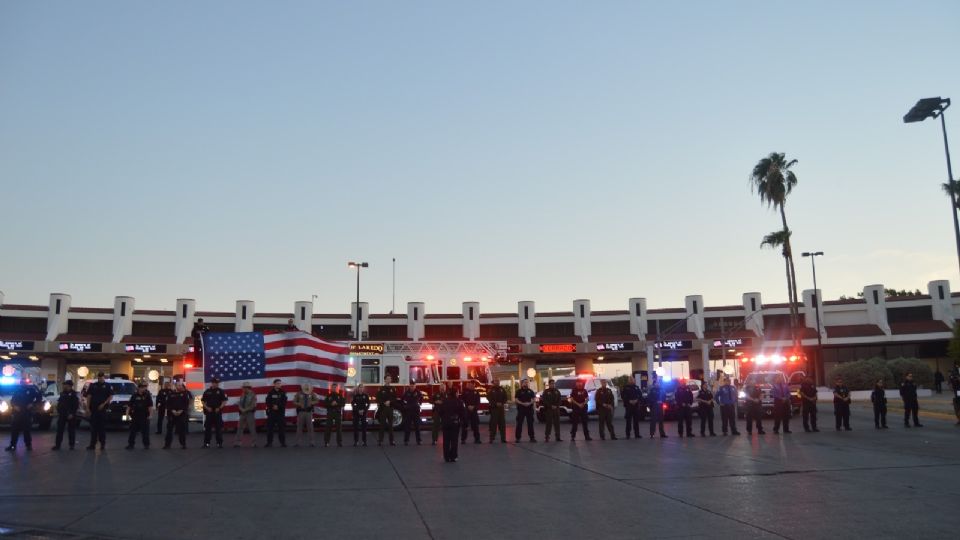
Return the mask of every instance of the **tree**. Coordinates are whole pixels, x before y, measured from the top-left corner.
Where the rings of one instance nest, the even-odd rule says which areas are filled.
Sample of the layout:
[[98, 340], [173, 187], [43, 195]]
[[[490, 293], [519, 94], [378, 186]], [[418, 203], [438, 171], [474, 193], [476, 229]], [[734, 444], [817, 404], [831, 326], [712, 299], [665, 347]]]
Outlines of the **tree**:
[[[790, 265], [785, 246], [786, 246], [791, 234], [789, 230], [782, 230], [767, 234], [763, 239], [760, 245], [761, 249], [767, 247], [774, 249], [780, 248], [785, 264], [788, 289], [788, 297], [793, 299], [793, 292], [791, 282], [791, 273]], [[796, 345], [796, 331], [794, 326], [791, 337]]]
[[760, 197], [761, 203], [773, 208], [779, 212], [782, 224], [782, 230], [775, 234], [783, 234], [782, 243], [782, 251], [786, 260], [789, 302], [794, 345], [796, 349], [800, 349], [798, 301], [795, 266], [793, 260], [790, 238], [791, 234], [785, 214], [785, 204], [788, 197], [797, 184], [798, 180], [791, 168], [796, 164], [797, 160], [788, 160], [784, 153], [771, 152], [767, 157], [761, 159], [754, 167], [750, 176], [751, 190]]
[[960, 208], [960, 182], [955, 182], [951, 183], [945, 183], [941, 184], [942, 189], [946, 195], [950, 197], [953, 201], [955, 211]]

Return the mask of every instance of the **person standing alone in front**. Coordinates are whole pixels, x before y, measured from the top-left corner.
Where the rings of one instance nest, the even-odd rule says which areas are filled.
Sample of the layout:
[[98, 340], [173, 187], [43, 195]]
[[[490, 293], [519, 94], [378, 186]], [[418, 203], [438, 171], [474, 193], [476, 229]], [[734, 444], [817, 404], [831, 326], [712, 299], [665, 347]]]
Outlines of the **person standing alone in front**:
[[836, 431], [843, 429], [847, 431], [851, 431], [850, 424], [850, 403], [851, 401], [849, 389], [845, 386], [841, 377], [835, 379], [834, 393], [834, 410]]
[[817, 425], [817, 410], [818, 392], [815, 384], [812, 378], [807, 377], [801, 385], [800, 389], [802, 422], [805, 432], [819, 432]]
[[886, 420], [887, 410], [887, 404], [886, 391], [883, 379], [879, 379], [876, 383], [870, 397], [873, 406], [875, 429], [888, 429]]
[[60, 450], [63, 439], [65, 427], [68, 433], [68, 442], [70, 450], [75, 449], [76, 436], [77, 414], [80, 403], [78, 394], [73, 388], [73, 383], [70, 379], [64, 382], [64, 391], [60, 394], [57, 406], [57, 432], [54, 446], [51, 450]]
[[147, 384], [141, 381], [138, 385], [137, 391], [130, 399], [127, 404], [126, 413], [131, 419], [129, 430], [128, 442], [126, 449], [130, 450], [134, 449], [136, 437], [139, 433], [141, 435], [142, 443], [144, 449], [148, 449], [150, 445], [150, 417], [153, 406], [153, 400], [150, 394], [147, 390]]
[[489, 442], [493, 444], [498, 432], [502, 443], [506, 443], [505, 422], [505, 417], [507, 397], [506, 391], [500, 384], [499, 379], [494, 378], [487, 396], [489, 407]]
[[89, 416], [91, 439], [90, 443], [87, 448], [89, 450], [94, 450], [98, 441], [102, 450], [105, 450], [106, 432], [106, 419], [107, 413], [106, 409], [110, 404], [112, 397], [112, 390], [109, 384], [105, 382], [104, 374], [102, 371], [97, 373], [97, 381], [89, 385], [86, 389], [86, 406]]
[[190, 402], [189, 395], [183, 383], [178, 381], [175, 388], [167, 398], [167, 409], [168, 419], [166, 428], [164, 449], [169, 449], [175, 432], [178, 437], [179, 442], [182, 449], [186, 449], [186, 433], [188, 417], [188, 407]]
[[461, 429], [460, 425], [466, 413], [466, 409], [463, 403], [457, 396], [455, 389], [450, 389], [440, 406], [440, 414], [443, 434], [442, 437], [443, 453], [445, 462], [450, 463], [456, 462], [458, 458], [458, 440]]
[[914, 383], [912, 373], [907, 372], [905, 376], [905, 380], [900, 384], [900, 394], [903, 400], [904, 410], [904, 427], [910, 428], [910, 419], [912, 415], [914, 427], [924, 427], [919, 422], [918, 416], [919, 406], [917, 388]]
[[266, 443], [265, 447], [272, 447], [274, 435], [274, 431], [276, 431], [280, 446], [285, 448], [285, 415], [287, 399], [286, 393], [282, 387], [282, 382], [280, 378], [273, 381], [273, 388], [267, 393], [265, 401], [267, 416], [267, 428]]

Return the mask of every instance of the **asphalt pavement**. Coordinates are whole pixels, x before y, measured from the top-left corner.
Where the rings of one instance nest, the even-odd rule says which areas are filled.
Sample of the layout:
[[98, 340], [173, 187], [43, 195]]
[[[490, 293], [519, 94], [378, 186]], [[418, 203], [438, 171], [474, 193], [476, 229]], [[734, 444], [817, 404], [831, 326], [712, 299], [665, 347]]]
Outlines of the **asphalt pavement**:
[[[188, 450], [161, 450], [156, 438], [152, 449], [125, 451], [126, 433], [109, 432], [107, 451], [51, 451], [52, 432], [36, 435], [32, 454], [22, 449], [0, 455], [0, 539], [13, 538], [319, 538], [473, 538], [520, 539], [561, 537], [628, 538], [956, 538], [956, 502], [960, 492], [960, 430], [950, 419], [924, 417], [925, 428], [906, 430], [895, 420], [888, 430], [876, 431], [866, 411], [855, 409], [852, 432], [834, 432], [830, 411], [821, 412], [821, 433], [805, 434], [797, 418], [791, 435], [758, 435], [734, 437], [677, 438], [675, 423], [667, 424], [669, 439], [601, 441], [592, 422], [593, 442], [569, 442], [568, 423], [562, 426], [565, 442], [464, 445], [458, 464], [444, 464], [439, 446], [395, 446], [353, 448], [349, 433], [344, 448], [200, 449], [200, 434], [190, 434]], [[87, 443], [89, 432], [80, 431], [80, 442]], [[622, 438], [622, 417], [616, 426]]]

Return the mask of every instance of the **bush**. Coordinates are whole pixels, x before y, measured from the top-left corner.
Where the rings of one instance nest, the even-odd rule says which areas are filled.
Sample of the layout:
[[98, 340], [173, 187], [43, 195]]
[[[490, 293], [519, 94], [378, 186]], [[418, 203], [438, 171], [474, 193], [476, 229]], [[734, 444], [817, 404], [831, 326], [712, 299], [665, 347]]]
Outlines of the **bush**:
[[904, 380], [905, 374], [909, 372], [913, 374], [914, 382], [917, 386], [924, 386], [931, 389], [933, 385], [933, 370], [923, 361], [912, 358], [896, 358], [888, 361], [888, 365], [892, 373], [896, 387]]
[[612, 386], [622, 390], [622, 389], [629, 381], [629, 375], [621, 375], [612, 378], [611, 381]]
[[[832, 377], [842, 377], [846, 386], [852, 390], [872, 390], [877, 380], [883, 379], [887, 389], [897, 389], [906, 372], [911, 372], [914, 376], [914, 382], [919, 386], [931, 387], [933, 383], [933, 372], [923, 361], [912, 358], [885, 359], [877, 357], [869, 359], [859, 360], [840, 364], [833, 370]], [[828, 381], [828, 386], [832, 386], [833, 380]]]

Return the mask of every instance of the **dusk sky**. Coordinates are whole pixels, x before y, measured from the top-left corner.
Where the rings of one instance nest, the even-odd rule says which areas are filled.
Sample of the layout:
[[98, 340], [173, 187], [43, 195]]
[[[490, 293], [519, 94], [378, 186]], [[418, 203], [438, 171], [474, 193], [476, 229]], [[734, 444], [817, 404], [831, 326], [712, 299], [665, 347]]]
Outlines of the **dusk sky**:
[[[685, 294], [703, 294], [707, 305], [738, 304], [744, 291], [761, 291], [767, 304], [787, 300], [780, 252], [759, 248], [763, 235], [780, 228], [779, 217], [752, 195], [747, 177], [757, 160], [775, 150], [797, 159], [798, 187], [786, 205], [796, 251], [822, 250], [817, 276], [826, 298], [855, 294], [868, 284], [923, 290], [930, 279], [948, 279], [960, 290], [949, 202], [939, 187], [947, 178], [939, 121], [905, 125], [901, 117], [920, 97], [960, 97], [960, 75], [954, 58], [960, 49], [960, 2], [448, 2], [247, 2], [7, 1], [0, 3], [0, 171], [5, 219], [0, 287], [8, 304], [47, 304], [49, 292], [70, 292], [75, 306], [111, 307], [114, 295], [134, 295], [139, 309], [173, 309], [176, 297], [197, 298], [199, 310], [232, 310], [237, 299], [256, 300], [258, 311], [292, 311], [293, 302], [318, 296], [317, 313], [348, 312], [356, 281], [347, 260], [366, 260], [361, 295], [376, 313], [391, 310], [391, 258], [398, 258], [397, 307], [424, 300], [428, 312], [459, 312], [461, 301], [476, 300], [485, 312], [515, 311], [517, 300], [535, 300], [539, 311], [570, 310], [572, 299], [590, 298], [594, 309], [626, 309], [628, 297], [646, 297], [650, 308], [682, 306]], [[960, 171], [960, 105], [946, 112]], [[812, 288], [809, 260], [796, 257], [799, 288]]]

